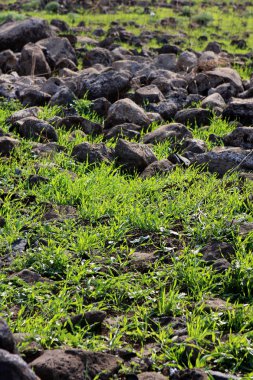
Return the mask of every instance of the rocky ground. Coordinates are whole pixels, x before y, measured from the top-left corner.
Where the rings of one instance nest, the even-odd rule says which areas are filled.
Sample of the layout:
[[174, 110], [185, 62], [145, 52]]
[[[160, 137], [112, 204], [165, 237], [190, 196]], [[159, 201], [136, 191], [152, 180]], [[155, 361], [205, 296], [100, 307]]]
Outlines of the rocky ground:
[[[7, 21], [0, 25], [0, 92], [2, 108], [14, 107], [2, 121], [0, 132], [0, 154], [4, 169], [1, 173], [1, 207], [15, 199], [23, 200], [19, 215], [26, 215], [28, 208], [35, 216], [34, 201], [43, 211], [43, 222], [74, 223], [91, 228], [112, 223], [107, 213], [99, 213], [94, 220], [78, 215], [80, 204], [69, 196], [68, 187], [62, 178], [63, 196], [69, 197], [69, 202], [39, 199], [39, 188], [48, 186], [48, 195], [54, 175], [63, 170], [70, 182], [77, 183], [79, 174], [69, 168], [75, 166], [88, 168], [87, 178], [94, 181], [92, 173], [112, 167], [114, 172], [107, 174], [112, 182], [116, 175], [130, 183], [133, 177], [139, 184], [149, 180], [157, 186], [181, 170], [185, 183], [185, 195], [193, 182], [206, 175], [213, 184], [200, 198], [192, 211], [193, 219], [202, 219], [201, 205], [222, 188], [231, 194], [241, 190], [246, 199], [241, 203], [251, 216], [253, 155], [253, 77], [243, 78], [234, 67], [236, 63], [241, 67], [253, 58], [251, 51], [230, 54], [215, 40], [207, 42], [203, 51], [187, 50], [166, 41], [157, 49], [145, 49], [142, 44], [148, 37], [147, 31], [136, 37], [117, 22], [113, 22], [106, 33], [100, 31], [102, 38], [93, 40], [80, 34], [82, 26], [71, 28], [66, 22], [56, 17], [49, 23], [41, 18], [30, 18], [20, 21]], [[79, 337], [72, 347], [63, 343], [41, 344], [35, 341], [36, 333], [29, 337], [20, 323], [13, 334], [4, 320], [0, 319], [0, 380], [51, 380], [118, 379], [160, 380], [165, 379], [219, 380], [246, 378], [252, 369], [250, 359], [240, 367], [233, 366], [232, 375], [226, 361], [220, 365], [212, 358], [203, 365], [200, 359], [215, 346], [215, 338], [209, 336], [205, 342], [200, 343], [191, 339], [184, 313], [169, 313], [160, 308], [157, 319], [160, 326], [172, 328], [170, 345], [150, 339], [154, 334], [155, 316], [149, 324], [146, 341], [126, 349], [124, 345], [87, 350], [83, 349]], [[7, 253], [5, 245], [12, 223], [3, 211], [0, 221], [0, 228], [4, 237], [1, 243], [1, 269], [5, 286], [17, 278], [30, 286], [46, 283], [52, 296], [58, 292], [54, 281], [67, 279], [45, 270], [36, 271], [31, 262], [18, 271], [15, 262], [16, 256], [24, 257], [27, 252], [46, 249], [49, 238], [54, 240], [54, 230], [44, 233], [43, 238], [32, 241], [28, 225], [22, 224], [16, 228], [19, 238], [8, 242], [12, 251]], [[170, 253], [178, 258], [190, 239], [187, 233], [179, 242], [183, 222], [178, 217], [162, 258], [163, 235], [151, 235], [152, 244], [138, 229], [127, 243], [132, 255], [126, 266], [112, 267], [115, 277], [126, 272], [151, 275], [159, 253], [164, 268], [172, 268]], [[114, 331], [118, 316], [112, 308], [98, 310], [94, 296], [89, 295], [88, 310], [79, 312], [72, 306], [63, 319], [56, 321], [57, 328], [75, 336], [88, 327], [90, 336], [109, 336], [108, 331]], [[238, 268], [239, 259], [235, 252], [234, 236], [230, 231], [225, 239], [208, 238], [202, 251], [201, 265], [216, 276], [225, 276]], [[222, 296], [217, 289], [204, 303], [203, 308], [218, 315], [226, 312], [231, 317], [230, 296], [224, 285]], [[241, 221], [231, 215], [228, 228], [239, 227], [238, 238], [240, 242], [246, 237], [245, 252], [250, 254], [253, 226], [250, 219]], [[26, 306], [21, 302], [9, 312], [3, 304], [1, 313], [10, 321], [20, 317]], [[28, 179], [23, 177], [28, 168], [21, 158], [25, 153], [37, 158]], [[167, 365], [163, 356], [165, 351], [174, 349], [180, 349], [180, 360], [174, 359]], [[250, 286], [245, 277], [242, 283], [244, 303], [251, 304]], [[173, 1], [159, 4], [163, 8], [190, 6], [192, 2]], [[225, 126], [227, 132], [221, 135], [211, 132], [215, 123]], [[15, 180], [12, 185], [5, 179], [4, 170], [11, 174], [15, 166]], [[114, 9], [113, 1], [105, 1], [98, 4], [103, 10]], [[64, 157], [64, 165], [56, 165], [53, 174], [48, 168], [55, 165], [57, 155]], [[62, 13], [69, 11], [70, 1], [60, 1]], [[108, 276], [108, 263], [103, 267], [100, 263], [101, 278]], [[76, 8], [94, 6], [93, 2], [76, 2]], [[157, 366], [153, 362], [153, 352], [161, 352]], [[187, 185], [187, 170], [197, 170]], [[123, 244], [120, 239], [111, 255], [117, 254]], [[153, 2], [144, 2], [140, 5], [149, 12]], [[67, 134], [72, 149], [66, 148], [63, 133]], [[229, 327], [219, 339], [228, 342]], [[80, 41], [91, 43], [91, 48], [80, 47]], [[136, 46], [131, 49], [122, 46], [123, 41]], [[113, 243], [106, 237], [105, 251]], [[17, 10], [23, 3], [13, 3], [12, 8]], [[23, 180], [25, 184], [20, 196], [19, 185]], [[180, 291], [188, 293], [186, 282]], [[121, 2], [125, 5], [135, 5], [134, 1]], [[83, 265], [86, 253], [77, 264]], [[92, 253], [98, 248], [91, 242]], [[191, 314], [193, 305], [185, 307]], [[114, 196], [113, 188], [106, 197]], [[173, 272], [180, 282], [180, 273]], [[195, 136], [208, 136], [203, 140]], [[166, 182], [164, 188], [172, 185]]]

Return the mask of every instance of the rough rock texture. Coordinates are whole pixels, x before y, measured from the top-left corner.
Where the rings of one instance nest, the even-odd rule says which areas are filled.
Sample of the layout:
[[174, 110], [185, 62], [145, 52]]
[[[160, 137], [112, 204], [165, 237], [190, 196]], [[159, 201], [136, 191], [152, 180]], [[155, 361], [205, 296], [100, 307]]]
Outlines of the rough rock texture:
[[181, 140], [185, 138], [190, 138], [192, 137], [192, 133], [182, 124], [178, 123], [170, 123], [172, 124], [164, 125], [159, 127], [155, 130], [147, 134], [143, 137], [143, 142], [147, 144], [151, 143], [152, 144], [160, 143], [165, 141], [167, 140], [176, 141]]
[[132, 100], [128, 99], [123, 99], [116, 102], [110, 107], [108, 112], [108, 116], [105, 122], [105, 128], [109, 128], [116, 125], [124, 123], [131, 123], [136, 124], [146, 129], [150, 123], [150, 120], [142, 108], [135, 104]]
[[87, 94], [89, 99], [93, 100], [99, 98], [104, 97], [109, 100], [115, 100], [119, 98], [121, 94], [127, 91], [130, 87], [130, 74], [127, 72], [118, 72], [112, 69], [98, 74], [93, 74], [88, 77], [82, 79], [82, 77], [78, 78], [79, 89], [78, 94], [80, 98]]
[[240, 147], [246, 149], [253, 149], [253, 127], [238, 127], [228, 135], [224, 136], [223, 140], [225, 145], [228, 146]]
[[162, 160], [153, 162], [148, 166], [145, 169], [141, 174], [141, 177], [145, 179], [153, 176], [157, 174], [161, 175], [166, 174], [172, 171], [174, 167], [174, 166], [169, 160], [165, 159]]
[[26, 362], [19, 356], [14, 354], [12, 354], [7, 351], [0, 349], [0, 380], [40, 380], [33, 372], [28, 366]]
[[87, 162], [91, 164], [95, 164], [103, 162], [107, 162], [108, 163], [112, 161], [114, 157], [112, 149], [108, 148], [105, 144], [101, 143], [95, 144], [91, 144], [87, 142], [86, 142], [79, 144], [74, 147], [72, 152], [72, 156], [76, 158], [77, 161], [82, 162]]
[[0, 156], [6, 156], [8, 157], [13, 150], [19, 143], [19, 141], [10, 137], [6, 136], [2, 136], [1, 138], [0, 136]]
[[246, 125], [250, 125], [253, 124], [253, 98], [249, 98], [251, 99], [232, 99], [232, 100], [225, 109], [223, 113], [223, 117], [228, 119], [233, 120], [237, 119], [238, 120]]
[[246, 150], [239, 148], [233, 148], [227, 147], [229, 148], [218, 147], [211, 151], [206, 153], [200, 154], [194, 157], [192, 163], [200, 165], [207, 167], [209, 171], [213, 173], [217, 173], [222, 176], [227, 172], [231, 170], [238, 169], [246, 171], [249, 170], [253, 170], [253, 154], [250, 150]]
[[36, 43], [41, 49], [45, 51], [45, 55], [48, 61], [49, 64], [53, 69], [58, 62], [63, 58], [67, 58], [74, 62], [76, 64], [77, 64], [77, 60], [74, 48], [72, 46], [67, 38], [56, 37], [53, 37], [45, 39], [40, 39], [40, 41]]
[[28, 139], [32, 139], [37, 140], [43, 142], [53, 141], [56, 142], [58, 141], [58, 137], [56, 132], [53, 126], [46, 122], [45, 121], [34, 118], [26, 118], [25, 120], [24, 118], [22, 124], [18, 127], [18, 131], [21, 136]]
[[9, 22], [4, 24], [0, 26], [0, 51], [10, 49], [15, 52], [20, 51], [25, 44], [31, 42], [36, 42], [44, 38], [52, 37], [54, 33], [47, 22], [43, 20], [35, 18], [31, 18], [23, 21]]
[[1, 350], [5, 350], [11, 353], [16, 353], [16, 346], [14, 338], [6, 322], [1, 318], [0, 319], [0, 348]]
[[51, 74], [51, 70], [46, 60], [43, 52], [41, 48], [38, 46], [32, 43], [27, 43], [23, 48], [21, 52], [21, 55], [18, 63], [19, 67], [19, 71], [20, 75], [40, 75], [47, 76]]
[[179, 123], [185, 124], [189, 124], [192, 126], [198, 125], [196, 126], [208, 125], [210, 124], [210, 120], [212, 116], [212, 114], [209, 110], [200, 108], [194, 108], [190, 109], [184, 109], [180, 111], [179, 110], [175, 116], [175, 121]]
[[149, 147], [143, 144], [133, 143], [123, 140], [124, 139], [119, 139], [116, 145], [115, 150], [115, 155], [118, 163], [128, 170], [131, 171], [136, 171], [141, 172], [149, 165], [155, 161], [157, 161], [157, 158]]
[[234, 70], [230, 68], [224, 67], [226, 68], [217, 68], [211, 71], [207, 71], [196, 75], [189, 84], [189, 91], [193, 93], [199, 93], [207, 96], [208, 89], [215, 88], [220, 85], [229, 83], [232, 86], [236, 93], [242, 92], [243, 90], [242, 81], [238, 73]]
[[104, 380], [109, 379], [119, 368], [120, 359], [114, 356], [109, 354], [72, 349], [70, 350], [48, 350], [41, 356], [30, 363], [30, 366], [40, 378], [42, 380], [54, 380], [58, 379], [65, 380], [91, 380], [100, 374], [99, 379]]

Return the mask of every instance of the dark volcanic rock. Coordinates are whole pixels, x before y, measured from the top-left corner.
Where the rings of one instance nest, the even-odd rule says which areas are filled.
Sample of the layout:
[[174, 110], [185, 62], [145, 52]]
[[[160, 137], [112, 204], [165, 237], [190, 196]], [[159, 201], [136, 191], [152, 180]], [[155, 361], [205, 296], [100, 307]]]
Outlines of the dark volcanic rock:
[[77, 99], [75, 95], [71, 89], [67, 87], [61, 87], [58, 92], [55, 93], [51, 98], [49, 102], [49, 105], [52, 106], [58, 105], [59, 106], [68, 106], [72, 104], [75, 99]]
[[161, 174], [160, 175], [169, 173], [170, 172], [173, 170], [174, 166], [169, 160], [165, 159], [162, 160], [153, 162], [148, 166], [146, 168], [141, 174], [141, 177], [145, 179], [153, 176], [157, 174]]
[[83, 79], [80, 77], [77, 79], [79, 84], [79, 89], [78, 93], [79, 97], [83, 97], [87, 93], [89, 99], [93, 100], [99, 98], [104, 97], [110, 100], [115, 100], [119, 98], [121, 94], [127, 91], [130, 87], [130, 74], [126, 72], [118, 72], [114, 70], [110, 69], [107, 71], [105, 71], [99, 74], [95, 73]]
[[167, 121], [171, 121], [174, 117], [176, 114], [178, 110], [178, 105], [172, 100], [170, 100], [166, 101], [166, 100], [156, 104], [151, 104], [147, 107], [149, 111], [156, 112], [160, 114], [163, 119]]
[[205, 108], [214, 109], [217, 107], [221, 109], [224, 109], [226, 106], [226, 104], [224, 100], [220, 94], [218, 93], [213, 93], [205, 98], [201, 103], [202, 107]]
[[208, 380], [208, 375], [201, 369], [185, 369], [187, 370], [183, 370], [175, 372], [170, 378], [172, 379], [170, 380]]
[[139, 139], [140, 137], [140, 133], [142, 129], [142, 127], [132, 123], [125, 123], [123, 124], [117, 125], [105, 131], [104, 138], [104, 140], [114, 139], [123, 138], [125, 137], [131, 139]]
[[17, 69], [17, 65], [18, 61], [16, 55], [9, 49], [0, 53], [0, 68], [4, 73], [8, 73], [12, 71], [16, 71]]
[[243, 87], [241, 79], [238, 73], [234, 70], [226, 67], [227, 68], [217, 68], [211, 71], [207, 71], [202, 73], [198, 73], [195, 77], [193, 77], [189, 84], [189, 93], [199, 93], [207, 96], [208, 90], [209, 90], [223, 84], [228, 83], [232, 86], [236, 93], [243, 92]]
[[175, 121], [179, 123], [185, 124], [189, 124], [192, 126], [198, 125], [196, 126], [208, 125], [210, 124], [210, 120], [212, 116], [212, 114], [209, 110], [201, 108], [193, 108], [191, 109], [184, 109], [180, 111], [177, 112], [175, 116]]
[[51, 95], [50, 95], [35, 88], [30, 88], [28, 87], [23, 90], [19, 92], [20, 91], [17, 92], [18, 98], [23, 105], [26, 106], [30, 107], [37, 106], [43, 106], [47, 104], [51, 98]]
[[53, 380], [57, 379], [72, 380], [83, 380], [87, 379], [91, 380], [98, 376], [102, 380], [107, 380], [119, 369], [120, 359], [115, 356], [109, 354], [97, 352], [85, 351], [74, 349], [70, 349], [68, 350], [57, 350], [47, 351], [41, 356], [33, 361], [30, 365], [41, 380]]
[[143, 137], [143, 142], [147, 144], [150, 144], [148, 143], [154, 144], [162, 142], [166, 140], [170, 140], [173, 142], [184, 139], [185, 138], [190, 138], [192, 137], [192, 133], [182, 124], [178, 123], [170, 123], [172, 124], [164, 125], [159, 127], [155, 130], [147, 134]]
[[110, 107], [108, 112], [108, 116], [105, 122], [105, 128], [109, 128], [116, 125], [126, 123], [131, 123], [139, 125], [144, 128], [147, 128], [150, 123], [150, 120], [142, 108], [129, 99], [123, 99], [116, 102]]
[[19, 356], [14, 354], [12, 354], [4, 350], [0, 349], [0, 369], [1, 367], [0, 376], [0, 380], [39, 380], [38, 378], [31, 370], [28, 366], [26, 362]]
[[31, 42], [36, 42], [44, 38], [50, 37], [54, 34], [48, 23], [44, 20], [39, 19], [35, 18], [31, 18], [23, 21], [9, 22], [4, 24], [0, 26], [0, 51], [10, 49], [15, 52], [20, 51], [25, 44]]
[[107, 117], [108, 111], [111, 105], [111, 104], [106, 98], [102, 97], [103, 98], [99, 98], [93, 101], [91, 105], [91, 111], [92, 111], [99, 115], [97, 116], [103, 117]]
[[85, 134], [90, 135], [97, 135], [101, 133], [102, 133], [102, 126], [99, 124], [91, 121], [80, 116], [66, 116], [58, 121], [56, 124], [58, 128], [64, 127], [67, 130], [78, 129], [84, 132]]
[[96, 64], [101, 64], [105, 66], [111, 66], [113, 59], [112, 53], [108, 50], [103, 48], [97, 47], [89, 51], [84, 55], [83, 59], [83, 63], [84, 67], [88, 67], [93, 66]]
[[46, 122], [42, 120], [33, 118], [26, 118], [23, 122], [18, 128], [18, 131], [22, 138], [23, 137], [29, 139], [34, 139], [43, 142], [53, 141], [57, 142], [58, 141], [58, 137], [56, 132], [53, 126]]
[[213, 173], [217, 173], [221, 176], [225, 174], [228, 171], [236, 169], [237, 170], [245, 171], [249, 170], [253, 170], [253, 155], [250, 150], [246, 150], [239, 148], [227, 148], [219, 147], [212, 150], [212, 151], [195, 156], [191, 162], [200, 165], [205, 165], [209, 171]]
[[72, 330], [72, 326], [76, 326], [77, 325], [83, 328], [88, 325], [94, 325], [94, 329], [98, 329], [100, 328], [102, 323], [106, 317], [106, 313], [104, 311], [96, 310], [91, 310], [91, 311], [76, 315], [72, 316], [69, 320], [64, 321], [64, 325], [67, 329], [71, 331]]
[[109, 163], [110, 162], [114, 159], [113, 150], [107, 147], [105, 144], [101, 143], [95, 144], [91, 144], [87, 142], [86, 142], [79, 144], [74, 147], [72, 152], [72, 156], [76, 158], [79, 162], [84, 162], [84, 163], [88, 162], [90, 164], [96, 164], [98, 163], [105, 162]]
[[40, 47], [35, 44], [31, 43], [27, 43], [23, 48], [21, 52], [21, 55], [18, 63], [19, 67], [19, 74], [22, 75], [39, 75], [48, 76], [51, 74], [51, 70], [46, 60], [43, 52]]
[[199, 139], [194, 139], [188, 138], [184, 140], [181, 145], [181, 149], [183, 150], [183, 153], [188, 152], [190, 152], [198, 154], [206, 152], [207, 148], [205, 142]]
[[249, 98], [251, 99], [232, 99], [232, 100], [224, 111], [223, 113], [223, 117], [232, 120], [238, 120], [244, 124], [249, 125], [253, 124], [253, 98]]
[[135, 99], [137, 103], [142, 104], [146, 102], [153, 103], [159, 103], [159, 102], [164, 100], [164, 96], [163, 95], [157, 86], [153, 84], [151, 84], [151, 85], [139, 88], [135, 93]]
[[132, 172], [136, 171], [140, 172], [144, 170], [147, 166], [156, 161], [157, 161], [157, 158], [149, 147], [143, 144], [129, 142], [122, 139], [119, 139], [116, 145], [115, 150], [115, 155], [118, 163], [128, 170]]
[[45, 53], [46, 58], [49, 64], [53, 69], [55, 66], [61, 59], [66, 58], [70, 59], [72, 61], [76, 64], [77, 64], [77, 60], [74, 48], [72, 46], [67, 38], [53, 37], [45, 39], [40, 39], [40, 40], [37, 44]]
[[245, 149], [253, 149], [253, 127], [238, 127], [229, 134], [224, 137], [223, 138], [224, 144], [227, 146], [241, 147]]
[[16, 347], [14, 338], [6, 322], [1, 318], [0, 319], [0, 347], [1, 351], [2, 349], [7, 351], [11, 353], [15, 353], [16, 351]]
[[0, 156], [6, 156], [8, 157], [13, 150], [19, 143], [19, 141], [10, 137], [6, 136], [2, 136], [1, 138], [0, 136]]

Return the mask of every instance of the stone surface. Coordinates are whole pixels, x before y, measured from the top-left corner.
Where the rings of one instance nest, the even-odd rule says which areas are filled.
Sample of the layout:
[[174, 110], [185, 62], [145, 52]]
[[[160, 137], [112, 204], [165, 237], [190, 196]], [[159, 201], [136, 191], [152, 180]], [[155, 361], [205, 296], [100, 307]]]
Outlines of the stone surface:
[[14, 354], [12, 354], [2, 349], [0, 349], [0, 380], [40, 380], [31, 370], [28, 366], [26, 362], [19, 356]]
[[114, 139], [115, 140], [119, 138], [138, 139], [140, 138], [140, 133], [142, 129], [142, 127], [138, 125], [131, 123], [122, 123], [124, 124], [117, 125], [105, 131], [104, 136], [104, 140]]
[[172, 124], [164, 125], [159, 127], [153, 131], [147, 134], [143, 137], [143, 142], [147, 144], [152, 143], [150, 144], [155, 144], [163, 142], [167, 140], [169, 140], [173, 142], [184, 139], [185, 138], [190, 138], [192, 137], [192, 133], [182, 124], [178, 123], [170, 123]]
[[77, 161], [86, 163], [87, 162], [90, 164], [97, 164], [103, 162], [109, 163], [110, 162], [114, 159], [113, 150], [107, 147], [105, 144], [101, 143], [95, 144], [91, 144], [87, 142], [86, 142], [79, 144], [74, 147], [72, 153], [72, 155]]
[[37, 75], [48, 76], [51, 74], [51, 70], [47, 62], [43, 52], [41, 48], [35, 44], [31, 43], [27, 43], [22, 49], [20, 58], [18, 62], [18, 66], [19, 74], [22, 75]]
[[116, 145], [115, 150], [115, 155], [118, 163], [128, 170], [132, 172], [136, 171], [139, 172], [143, 171], [146, 167], [157, 160], [157, 158], [149, 147], [143, 144], [135, 143], [126, 141], [122, 139], [119, 139]]
[[67, 38], [55, 37], [50, 37], [52, 38], [41, 39], [37, 43], [37, 44], [45, 53], [46, 58], [51, 68], [54, 68], [58, 62], [59, 61], [64, 58], [67, 58], [77, 64], [77, 60], [75, 52], [75, 50], [72, 46]]
[[231, 120], [235, 120], [235, 119], [245, 124], [245, 125], [249, 125], [253, 124], [253, 98], [247, 99], [236, 99], [236, 98], [231, 101], [225, 109], [223, 113], [223, 117]]
[[144, 110], [131, 100], [129, 99], [123, 99], [114, 103], [109, 109], [107, 118], [105, 122], [105, 128], [109, 128], [113, 126], [125, 123], [131, 123], [136, 124], [146, 129], [150, 123], [150, 119], [148, 117], [145, 113]]
[[249, 170], [253, 170], [253, 155], [250, 150], [246, 150], [239, 148], [228, 148], [218, 147], [209, 152], [197, 155], [191, 162], [200, 165], [205, 165], [209, 171], [213, 173], [217, 173], [221, 176], [227, 172], [233, 170], [241, 170], [245, 171]]
[[18, 131], [22, 138], [23, 137], [29, 139], [31, 139], [43, 142], [54, 141], [58, 141], [58, 137], [56, 132], [53, 126], [46, 122], [42, 120], [33, 118], [25, 118], [27, 119], [23, 119], [23, 123], [18, 127]]
[[199, 127], [205, 125], [209, 125], [211, 120], [212, 114], [209, 110], [201, 108], [194, 108], [190, 109], [184, 109], [180, 111], [177, 112], [175, 116], [175, 121], [179, 123], [185, 124], [189, 124], [193, 126], [197, 125]]
[[31, 18], [26, 20], [22, 21], [11, 22], [5, 23], [0, 26], [0, 51], [4, 50], [9, 49], [13, 50], [14, 52], [21, 51], [22, 48], [26, 43], [33, 42], [33, 43], [42, 39], [50, 37], [54, 34], [52, 30], [46, 21], [36, 18]]
[[116, 100], [125, 92], [130, 88], [130, 74], [127, 72], [118, 72], [112, 69], [98, 74], [95, 73], [83, 79], [78, 77], [79, 90], [78, 93], [79, 97], [83, 97], [87, 94], [88, 98], [92, 100], [99, 98], [104, 97], [109, 100]]
[[135, 99], [138, 104], [153, 103], [159, 103], [159, 102], [164, 100], [164, 96], [163, 95], [157, 86], [153, 84], [150, 84], [152, 85], [142, 87], [135, 91]]
[[6, 322], [1, 318], [0, 319], [0, 348], [1, 350], [5, 350], [11, 353], [16, 353], [16, 346], [14, 338]]
[[8, 157], [15, 148], [15, 147], [19, 145], [19, 141], [16, 139], [6, 136], [1, 136], [0, 139], [0, 156], [6, 156]]
[[120, 359], [115, 356], [109, 354], [97, 352], [85, 351], [74, 349], [70, 349], [68, 350], [48, 350], [41, 356], [30, 363], [30, 366], [40, 378], [42, 380], [54, 380], [58, 379], [65, 380], [91, 380], [98, 376], [102, 380], [107, 380], [119, 369]]

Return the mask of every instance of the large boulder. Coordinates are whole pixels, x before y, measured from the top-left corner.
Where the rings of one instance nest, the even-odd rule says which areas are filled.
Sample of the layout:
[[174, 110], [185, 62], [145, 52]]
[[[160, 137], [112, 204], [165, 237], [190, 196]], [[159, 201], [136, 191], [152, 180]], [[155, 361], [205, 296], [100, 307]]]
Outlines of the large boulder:
[[81, 75], [76, 79], [79, 85], [79, 89], [78, 93], [79, 97], [83, 97], [87, 93], [88, 98], [92, 100], [104, 97], [109, 100], [114, 100], [118, 99], [120, 95], [127, 91], [130, 87], [130, 81], [131, 77], [128, 72], [118, 72], [112, 69], [99, 73], [95, 73], [86, 78], [85, 76], [83, 80]]
[[247, 99], [238, 99], [234, 98], [228, 105], [225, 109], [223, 113], [223, 117], [231, 120], [235, 120], [236, 119], [246, 125], [249, 125], [253, 124], [253, 98]]
[[131, 123], [136, 124], [144, 128], [148, 127], [150, 123], [150, 120], [142, 108], [140, 107], [130, 99], [123, 99], [114, 103], [109, 109], [107, 118], [105, 122], [105, 128], [109, 128], [113, 126], [125, 123]]
[[15, 354], [12, 354], [7, 351], [0, 349], [0, 380], [39, 380], [37, 376], [34, 373], [28, 366], [26, 362], [19, 356]]
[[21, 51], [22, 47], [26, 44], [30, 42], [36, 42], [42, 39], [50, 37], [54, 35], [54, 33], [47, 22], [43, 20], [35, 18], [31, 18], [23, 21], [8, 22], [0, 26], [0, 51], [10, 49], [16, 52]]
[[75, 349], [62, 350], [58, 349], [59, 350], [48, 350], [41, 356], [30, 363], [30, 365], [41, 380], [54, 380], [58, 379], [65, 380], [84, 380], [86, 379], [91, 380], [95, 378], [106, 380], [112, 377], [114, 373], [116, 373], [119, 368], [121, 360], [115, 356], [106, 353], [86, 351]]
[[157, 159], [153, 152], [147, 145], [136, 143], [126, 141], [122, 139], [119, 139], [116, 145], [115, 150], [115, 155], [118, 163], [131, 172], [141, 172], [148, 166], [153, 162], [157, 161]]
[[23, 48], [21, 52], [21, 55], [18, 64], [19, 70], [19, 74], [22, 75], [39, 75], [48, 76], [51, 74], [51, 70], [46, 60], [43, 52], [41, 48], [35, 44], [31, 43], [27, 43]]

